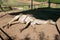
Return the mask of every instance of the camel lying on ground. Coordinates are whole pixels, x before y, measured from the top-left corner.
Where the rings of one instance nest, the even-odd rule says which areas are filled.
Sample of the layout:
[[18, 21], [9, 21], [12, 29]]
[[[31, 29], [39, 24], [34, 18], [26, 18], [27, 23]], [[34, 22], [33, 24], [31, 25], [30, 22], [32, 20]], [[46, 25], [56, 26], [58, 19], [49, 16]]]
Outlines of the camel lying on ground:
[[[24, 25], [24, 22], [27, 26], [30, 21], [32, 23], [30, 24], [34, 29], [34, 25], [37, 25], [38, 23], [38, 25], [50, 23], [51, 24], [55, 24], [53, 25], [57, 24], [53, 21], [51, 20], [45, 20], [37, 19], [31, 15], [27, 14], [22, 14], [15, 16], [12, 20], [8, 22], [8, 25], [10, 25], [14, 23], [23, 23]], [[18, 19], [18, 21], [14, 21], [17, 20]]]

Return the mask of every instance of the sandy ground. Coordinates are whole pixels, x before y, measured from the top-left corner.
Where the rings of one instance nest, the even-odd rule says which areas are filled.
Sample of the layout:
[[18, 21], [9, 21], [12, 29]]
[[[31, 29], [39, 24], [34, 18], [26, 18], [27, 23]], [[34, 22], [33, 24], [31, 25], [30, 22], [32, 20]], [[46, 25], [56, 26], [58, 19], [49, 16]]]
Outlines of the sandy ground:
[[[15, 40], [30, 40], [28, 39], [33, 40], [54, 40], [56, 35], [58, 35], [58, 33], [55, 27], [55, 25], [48, 24], [42, 25], [35, 25], [36, 29], [35, 30], [30, 26], [26, 29], [21, 32], [20, 33], [20, 29], [24, 28], [25, 26], [25, 24], [20, 24], [22, 23], [15, 24], [11, 26], [10, 27], [9, 29], [6, 27], [3, 29], [2, 26], [8, 23], [14, 16], [8, 15], [8, 14], [0, 18], [0, 28], [2, 28], [11, 38]], [[2, 37], [6, 40], [7, 40], [6, 34], [5, 36], [0, 30], [0, 35], [2, 35]], [[60, 25], [60, 19], [57, 20], [58, 28]], [[3, 15], [2, 13], [0, 16]], [[60, 28], [59, 27], [59, 29], [60, 29]]]

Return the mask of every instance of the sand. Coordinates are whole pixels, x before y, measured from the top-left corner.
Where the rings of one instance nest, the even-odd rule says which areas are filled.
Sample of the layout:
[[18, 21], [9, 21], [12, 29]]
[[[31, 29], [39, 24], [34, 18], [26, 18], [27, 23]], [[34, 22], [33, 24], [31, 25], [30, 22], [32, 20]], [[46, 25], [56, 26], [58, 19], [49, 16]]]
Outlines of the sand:
[[[0, 28], [1, 28], [5, 31], [3, 32], [6, 32], [12, 39], [17, 40], [30, 40], [28, 39], [33, 40], [54, 40], [56, 35], [58, 35], [58, 31], [56, 29], [55, 25], [48, 24], [42, 25], [35, 25], [36, 29], [32, 29], [34, 28], [30, 26], [26, 29], [21, 32], [20, 33], [20, 29], [23, 29], [25, 26], [25, 24], [18, 23], [13, 25], [8, 28], [7, 27], [3, 28], [1, 27], [3, 27], [3, 25], [7, 24], [14, 16], [8, 14], [0, 18]], [[0, 35], [6, 40], [7, 40], [7, 36], [5, 35], [3, 35], [5, 34], [0, 31]], [[59, 18], [56, 23], [57, 23], [57, 24], [60, 30], [60, 18]]]

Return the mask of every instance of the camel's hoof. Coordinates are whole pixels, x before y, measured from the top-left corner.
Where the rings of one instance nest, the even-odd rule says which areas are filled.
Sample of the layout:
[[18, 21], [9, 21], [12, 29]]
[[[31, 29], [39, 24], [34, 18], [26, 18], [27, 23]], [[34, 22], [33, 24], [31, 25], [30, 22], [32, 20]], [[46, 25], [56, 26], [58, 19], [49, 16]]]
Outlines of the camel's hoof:
[[4, 28], [9, 24], [7, 24], [2, 27], [3, 28]]
[[7, 24], [7, 28], [8, 28], [14, 24]]

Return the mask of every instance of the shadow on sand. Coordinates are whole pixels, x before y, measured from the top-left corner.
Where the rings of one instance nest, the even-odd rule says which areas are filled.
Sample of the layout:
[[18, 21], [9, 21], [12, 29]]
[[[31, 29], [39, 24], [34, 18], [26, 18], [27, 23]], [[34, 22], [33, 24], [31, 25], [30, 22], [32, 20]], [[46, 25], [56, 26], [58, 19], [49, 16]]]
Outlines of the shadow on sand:
[[26, 14], [32, 14], [35, 18], [40, 19], [46, 20], [51, 19], [54, 21], [58, 21], [57, 20], [60, 16], [60, 10], [59, 12], [60, 8], [39, 8], [37, 9], [29, 10], [20, 12], [14, 13], [10, 13], [10, 15], [17, 15], [21, 13]]

